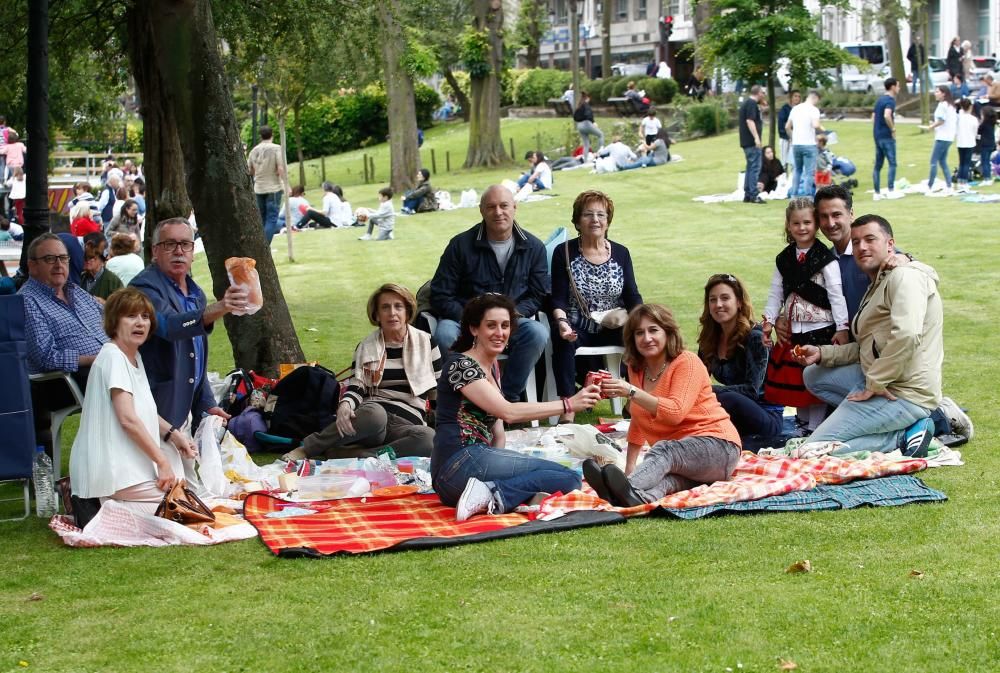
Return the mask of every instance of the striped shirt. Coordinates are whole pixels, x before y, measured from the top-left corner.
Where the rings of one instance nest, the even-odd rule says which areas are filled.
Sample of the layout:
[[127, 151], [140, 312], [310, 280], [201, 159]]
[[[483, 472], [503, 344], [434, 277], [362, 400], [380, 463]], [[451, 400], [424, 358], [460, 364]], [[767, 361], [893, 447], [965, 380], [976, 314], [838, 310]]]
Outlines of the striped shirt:
[[79, 356], [96, 356], [108, 338], [103, 329], [102, 309], [95, 299], [79, 286], [68, 281], [64, 288], [66, 302], [57, 298], [54, 289], [34, 279], [29, 279], [19, 291], [24, 298], [26, 339], [28, 347], [28, 373], [55, 371], [75, 372], [79, 370]]
[[[403, 365], [403, 349], [401, 345], [388, 343], [386, 347], [386, 358], [381, 380], [373, 392], [366, 390], [365, 386], [355, 376], [348, 379], [342, 400], [348, 400], [355, 410], [364, 402], [375, 402], [382, 406], [386, 411], [412, 424], [425, 425], [425, 415], [428, 396], [437, 390], [433, 388], [416, 396], [410, 386]], [[427, 365], [432, 368], [434, 379], [438, 379], [441, 373], [442, 357], [438, 347], [432, 338], [431, 343], [432, 362]], [[351, 366], [352, 372], [357, 370], [357, 350]]]

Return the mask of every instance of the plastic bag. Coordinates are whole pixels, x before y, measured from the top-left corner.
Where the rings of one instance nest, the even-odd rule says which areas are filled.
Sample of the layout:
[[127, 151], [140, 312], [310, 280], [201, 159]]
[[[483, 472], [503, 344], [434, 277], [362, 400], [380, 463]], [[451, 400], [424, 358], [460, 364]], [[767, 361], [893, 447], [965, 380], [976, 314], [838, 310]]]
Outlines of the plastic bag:
[[469, 189], [462, 191], [458, 208], [474, 208], [478, 206], [478, 195], [475, 189]]
[[225, 261], [225, 265], [231, 286], [247, 288], [248, 292], [247, 304], [244, 309], [231, 312], [235, 315], [252, 315], [261, 309], [263, 305], [263, 297], [258, 273], [255, 268], [256, 261], [251, 258], [241, 257], [230, 257]]
[[572, 431], [573, 437], [561, 436], [558, 440], [566, 446], [571, 455], [582, 458], [593, 458], [602, 465], [613, 464], [624, 470], [626, 461], [625, 456], [611, 439], [606, 437], [592, 425], [568, 424], [562, 424], [559, 429], [567, 429]]

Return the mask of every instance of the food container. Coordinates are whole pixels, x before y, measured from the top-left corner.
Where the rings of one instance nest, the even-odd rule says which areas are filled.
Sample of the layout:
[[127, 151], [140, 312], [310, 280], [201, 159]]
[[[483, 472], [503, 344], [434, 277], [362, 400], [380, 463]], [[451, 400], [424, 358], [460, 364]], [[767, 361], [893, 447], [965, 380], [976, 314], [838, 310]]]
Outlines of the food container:
[[359, 476], [331, 473], [322, 473], [299, 477], [297, 494], [299, 500], [318, 500], [348, 497], [352, 492], [356, 492], [355, 483], [359, 481]]

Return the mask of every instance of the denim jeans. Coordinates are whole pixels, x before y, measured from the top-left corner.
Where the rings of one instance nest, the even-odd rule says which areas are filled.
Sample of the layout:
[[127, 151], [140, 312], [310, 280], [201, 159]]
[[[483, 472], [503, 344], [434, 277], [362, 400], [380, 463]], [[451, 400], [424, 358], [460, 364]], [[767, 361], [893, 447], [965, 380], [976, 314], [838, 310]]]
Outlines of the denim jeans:
[[839, 441], [847, 443], [850, 451], [890, 452], [902, 446], [906, 429], [918, 420], [930, 417], [932, 411], [900, 398], [890, 400], [881, 396], [875, 396], [863, 401], [849, 401], [845, 399], [849, 393], [866, 389], [865, 376], [859, 364], [830, 368], [814, 365], [807, 366], [803, 373], [804, 382], [809, 391], [828, 404], [837, 408], [810, 436], [809, 441]]
[[875, 139], [876, 151], [873, 178], [874, 189], [877, 194], [880, 190], [880, 174], [884, 161], [888, 161], [888, 171], [887, 184], [890, 191], [894, 190], [894, 182], [897, 165], [896, 158], [896, 143], [894, 139]]
[[598, 149], [604, 146], [605, 142], [604, 134], [600, 130], [593, 122], [587, 120], [576, 123], [576, 127], [581, 137], [584, 153], [584, 158], [591, 151], [591, 137], [596, 137], [598, 140], [597, 145]]
[[778, 437], [782, 431], [782, 413], [779, 407], [772, 410], [766, 409], [756, 401], [737, 391], [716, 390], [716, 396], [720, 404], [730, 416], [731, 420], [741, 437], [753, 435], [765, 437]]
[[971, 174], [972, 156], [974, 149], [973, 147], [958, 147], [959, 160], [958, 177], [959, 181], [968, 182], [971, 178]]
[[762, 149], [757, 147], [743, 147], [746, 163], [744, 183], [744, 201], [754, 201], [759, 195], [757, 184], [761, 168], [762, 160]]
[[[512, 401], [519, 401], [529, 375], [543, 352], [549, 337], [548, 332], [541, 323], [531, 318], [518, 318], [518, 326], [508, 345], [507, 352], [508, 358], [502, 363], [503, 370], [501, 380], [502, 391], [505, 398]], [[442, 349], [449, 349], [458, 337], [460, 332], [460, 323], [446, 319], [440, 319], [434, 334], [434, 338]]]
[[983, 180], [988, 180], [992, 178], [992, 169], [991, 158], [992, 154], [995, 149], [995, 143], [991, 143], [987, 142], [979, 146], [980, 168]]
[[455, 507], [470, 478], [476, 478], [490, 485], [500, 509], [497, 513], [508, 512], [527, 501], [540, 492], [553, 493], [559, 491], [565, 493], [581, 488], [581, 480], [575, 471], [554, 462], [524, 455], [515, 451], [494, 448], [481, 443], [465, 447], [453, 455], [439, 468], [433, 468], [433, 487], [444, 505]]
[[274, 236], [278, 231], [277, 224], [279, 207], [281, 202], [282, 192], [277, 192], [262, 194], [256, 194], [257, 204], [260, 214], [265, 237], [269, 245]]
[[794, 173], [789, 194], [790, 197], [801, 196], [813, 197], [815, 189], [815, 174], [818, 151], [816, 145], [793, 145], [793, 153]]
[[936, 177], [937, 170], [937, 166], [940, 165], [944, 176], [945, 182], [947, 187], [951, 188], [951, 175], [947, 163], [947, 155], [952, 141], [936, 140], [932, 150], [930, 162], [930, 171], [928, 181], [928, 188], [932, 187]]
[[646, 502], [655, 502], [670, 494], [689, 489], [700, 484], [705, 484], [728, 480], [737, 465], [740, 453], [739, 447], [728, 440], [709, 436], [691, 436], [676, 440], [662, 440], [653, 444], [642, 463], [638, 465], [628, 480]]
[[424, 198], [420, 197], [421, 198], [404, 198], [402, 204], [403, 208], [406, 208], [415, 211], [418, 206], [420, 205]]

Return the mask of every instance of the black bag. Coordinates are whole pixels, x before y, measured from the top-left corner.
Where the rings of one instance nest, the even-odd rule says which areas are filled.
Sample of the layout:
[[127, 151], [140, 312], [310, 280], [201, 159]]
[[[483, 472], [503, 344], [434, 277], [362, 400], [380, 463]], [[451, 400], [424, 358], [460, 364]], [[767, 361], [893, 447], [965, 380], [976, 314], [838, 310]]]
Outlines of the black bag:
[[246, 408], [251, 394], [255, 388], [253, 380], [249, 373], [243, 369], [235, 369], [227, 375], [228, 383], [220, 398], [220, 407], [226, 412], [233, 416], [238, 416]]
[[340, 395], [340, 385], [335, 374], [321, 365], [298, 367], [279, 381], [273, 388], [268, 398], [267, 408], [270, 412], [269, 419], [269, 434], [291, 438], [299, 442], [305, 437], [326, 427], [335, 421]]

